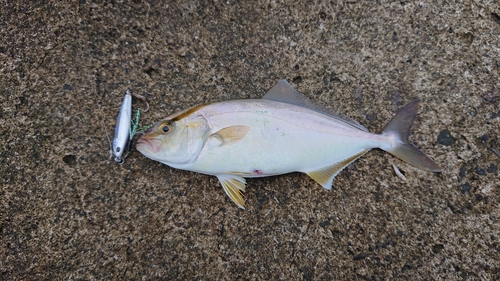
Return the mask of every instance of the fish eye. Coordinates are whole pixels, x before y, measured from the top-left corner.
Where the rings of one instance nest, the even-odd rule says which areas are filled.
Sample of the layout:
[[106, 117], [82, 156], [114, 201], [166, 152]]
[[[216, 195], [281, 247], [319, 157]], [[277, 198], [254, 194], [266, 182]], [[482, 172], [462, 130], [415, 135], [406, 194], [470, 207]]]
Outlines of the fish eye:
[[158, 128], [158, 131], [161, 133], [169, 133], [172, 129], [172, 127], [170, 123], [163, 123], [165, 124], [161, 124]]

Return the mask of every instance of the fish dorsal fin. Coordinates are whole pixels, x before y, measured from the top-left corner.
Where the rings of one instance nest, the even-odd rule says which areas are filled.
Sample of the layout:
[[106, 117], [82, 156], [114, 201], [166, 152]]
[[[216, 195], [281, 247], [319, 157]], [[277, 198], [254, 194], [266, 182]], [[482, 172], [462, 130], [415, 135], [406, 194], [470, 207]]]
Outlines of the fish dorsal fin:
[[235, 125], [237, 126], [232, 126], [224, 128], [220, 130], [213, 134], [212, 133], [212, 137], [214, 137], [220, 140], [221, 141], [221, 145], [225, 145], [234, 143], [242, 139], [247, 134], [250, 129], [250, 127], [243, 125]]
[[246, 183], [245, 179], [239, 176], [226, 174], [219, 174], [221, 175], [216, 175], [220, 182], [225, 192], [230, 198], [233, 202], [237, 204], [239, 208], [245, 209], [244, 206], [245, 202], [243, 197], [241, 191], [245, 192], [245, 187]]
[[266, 93], [263, 97], [263, 99], [279, 102], [286, 103], [307, 108], [320, 113], [324, 114], [337, 120], [345, 124], [355, 128], [363, 131], [367, 131], [367, 129], [357, 122], [347, 117], [337, 113], [333, 112], [328, 108], [313, 101], [293, 88], [285, 79], [281, 80]]
[[327, 190], [330, 190], [332, 186], [333, 180], [337, 175], [341, 171], [348, 165], [355, 160], [367, 152], [369, 150], [363, 150], [363, 151], [339, 162], [329, 166], [310, 172], [305, 173], [308, 175]]

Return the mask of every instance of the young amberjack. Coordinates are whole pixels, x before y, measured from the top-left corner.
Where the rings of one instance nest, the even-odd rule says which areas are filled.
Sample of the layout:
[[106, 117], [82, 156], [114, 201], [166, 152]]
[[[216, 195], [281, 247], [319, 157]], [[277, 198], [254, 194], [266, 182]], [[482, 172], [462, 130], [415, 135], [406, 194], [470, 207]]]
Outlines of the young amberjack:
[[419, 168], [434, 172], [442, 171], [439, 166], [409, 142], [410, 129], [417, 114], [419, 101], [415, 100], [401, 109], [380, 134], [369, 133], [362, 125], [346, 117], [333, 113], [325, 107], [312, 101], [297, 91], [285, 80], [281, 80], [260, 99], [233, 100], [196, 106], [172, 115], [152, 126], [137, 142], [137, 150], [147, 157], [175, 168], [217, 176], [226, 193], [239, 207], [244, 208], [244, 199], [241, 192], [245, 190], [246, 178], [271, 176], [295, 172], [304, 172], [325, 188], [330, 190], [335, 176], [350, 163], [373, 148], [380, 148]]

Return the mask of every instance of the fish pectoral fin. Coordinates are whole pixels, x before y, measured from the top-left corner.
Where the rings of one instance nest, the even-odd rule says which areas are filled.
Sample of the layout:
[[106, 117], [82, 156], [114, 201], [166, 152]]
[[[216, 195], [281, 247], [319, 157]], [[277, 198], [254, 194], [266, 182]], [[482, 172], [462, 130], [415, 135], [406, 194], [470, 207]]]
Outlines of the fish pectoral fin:
[[325, 188], [325, 189], [330, 190], [332, 186], [333, 180], [341, 170], [342, 170], [348, 165], [367, 152], [369, 150], [364, 150], [348, 158], [334, 164], [314, 171], [309, 172], [305, 173], [309, 176], [319, 184]]
[[250, 129], [250, 127], [243, 125], [235, 125], [237, 126], [232, 126], [224, 128], [215, 133], [211, 135], [211, 137], [215, 137], [221, 141], [221, 145], [231, 144], [236, 142], [242, 139], [247, 134]]
[[225, 192], [230, 198], [233, 202], [237, 204], [239, 208], [245, 209], [244, 206], [245, 202], [241, 191], [245, 191], [246, 180], [240, 176], [225, 174], [216, 175], [220, 182]]

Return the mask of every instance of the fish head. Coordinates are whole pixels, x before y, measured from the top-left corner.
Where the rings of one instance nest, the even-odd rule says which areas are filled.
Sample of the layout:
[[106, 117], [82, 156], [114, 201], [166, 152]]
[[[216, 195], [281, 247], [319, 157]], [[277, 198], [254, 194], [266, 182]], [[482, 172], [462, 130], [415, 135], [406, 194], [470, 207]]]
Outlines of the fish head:
[[137, 142], [136, 149], [148, 158], [167, 164], [187, 164], [193, 162], [197, 157], [207, 141], [209, 130], [208, 122], [203, 116], [197, 115], [179, 119], [176, 118], [166, 119], [156, 123], [141, 136]]

